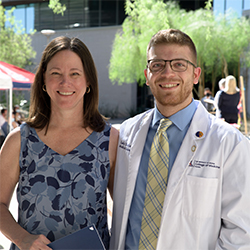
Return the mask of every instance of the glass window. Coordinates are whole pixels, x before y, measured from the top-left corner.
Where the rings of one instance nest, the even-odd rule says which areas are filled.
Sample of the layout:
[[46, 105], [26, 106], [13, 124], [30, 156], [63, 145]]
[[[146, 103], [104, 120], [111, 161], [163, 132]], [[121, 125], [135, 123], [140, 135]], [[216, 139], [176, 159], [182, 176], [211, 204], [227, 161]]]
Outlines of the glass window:
[[250, 10], [250, 1], [248, 0], [244, 0], [244, 10]]
[[116, 23], [116, 13], [117, 1], [115, 0], [107, 1], [109, 0], [103, 0], [101, 3], [101, 26], [115, 25]]
[[118, 3], [118, 21], [117, 25], [121, 25], [123, 22], [126, 16], [125, 13], [125, 1], [123, 0], [119, 0]]
[[[6, 7], [5, 10], [5, 14], [8, 19], [10, 17], [9, 12], [12, 8], [13, 7]], [[9, 21], [6, 21], [5, 24], [6, 27], [11, 27], [11, 25]]]
[[84, 4], [83, 15], [83, 26], [85, 27], [89, 27], [90, 25], [90, 15], [88, 2], [90, 1], [86, 0]]
[[34, 22], [35, 28], [38, 32], [39, 31], [41, 30], [40, 25], [40, 6], [39, 4], [35, 4], [35, 20]]
[[68, 6], [69, 12], [69, 28], [73, 28], [82, 27], [84, 26], [84, 1], [70, 1]]
[[213, 3], [213, 10], [215, 14], [215, 15], [224, 14], [225, 10], [224, 0], [214, 0]]
[[242, 13], [242, 1], [228, 0], [226, 2], [226, 9], [229, 10], [236, 12], [238, 15], [238, 17], [241, 17]]
[[[38, 13], [39, 11], [38, 18], [36, 14], [35, 17], [37, 19], [36, 24], [38, 24], [36, 28], [37, 30], [50, 29], [54, 29], [54, 17], [53, 12], [48, 6], [48, 2], [44, 3], [40, 3], [40, 4], [39, 8]], [[40, 28], [37, 28], [38, 27]]]
[[34, 4], [31, 4], [27, 6], [26, 11], [26, 24], [25, 29], [26, 27], [26, 33], [30, 33], [34, 31], [34, 25], [35, 15], [35, 11]]
[[53, 26], [55, 30], [68, 29], [69, 27], [69, 1], [67, 0], [60, 0], [60, 2], [61, 4], [66, 6], [66, 9], [63, 15], [59, 14], [53, 14], [54, 18], [54, 22]]
[[[121, 25], [125, 18], [125, 0], [60, 0], [61, 4], [66, 4], [66, 10], [63, 15], [59, 14], [54, 14], [52, 10], [48, 6], [48, 1], [36, 3], [19, 5], [15, 6], [16, 10], [12, 13], [15, 17], [15, 20], [19, 20], [26, 31], [28, 33], [32, 32], [35, 28], [38, 32], [44, 29], [52, 29], [57, 30], [64, 29], [77, 28], [92, 27], [114, 25]], [[13, 7], [9, 6], [4, 8], [7, 10], [9, 10]], [[6, 23], [6, 25], [10, 25], [10, 23]]]
[[[8, 18], [14, 17], [16, 22], [17, 22], [18, 27], [21, 29], [25, 28], [25, 10], [24, 5], [19, 5], [17, 9], [16, 7], [12, 13], [8, 12], [11, 11], [13, 7], [14, 6], [8, 7], [6, 7], [5, 10], [6, 10], [5, 14], [7, 17]], [[10, 22], [8, 21], [5, 22], [6, 27], [10, 27], [12, 26]]]
[[19, 25], [20, 22], [21, 27], [24, 28], [25, 28], [26, 24], [25, 11], [25, 5], [20, 5], [16, 6], [16, 7], [13, 13], [14, 16], [16, 21], [17, 21]]
[[92, 1], [88, 1], [88, 5], [89, 21], [90, 27], [100, 26], [100, 11], [101, 1], [99, 0], [90, 0]]

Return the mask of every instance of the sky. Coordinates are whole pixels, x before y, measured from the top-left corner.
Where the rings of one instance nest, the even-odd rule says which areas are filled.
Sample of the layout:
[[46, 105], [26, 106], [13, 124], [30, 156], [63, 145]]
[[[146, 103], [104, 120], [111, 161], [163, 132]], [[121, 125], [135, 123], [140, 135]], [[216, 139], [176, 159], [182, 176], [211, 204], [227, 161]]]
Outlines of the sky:
[[245, 10], [250, 9], [250, 0], [213, 0], [213, 9], [215, 14], [217, 15], [220, 13], [224, 13], [225, 9], [227, 10], [230, 9], [234, 10], [238, 15], [240, 17], [242, 13], [242, 10]]

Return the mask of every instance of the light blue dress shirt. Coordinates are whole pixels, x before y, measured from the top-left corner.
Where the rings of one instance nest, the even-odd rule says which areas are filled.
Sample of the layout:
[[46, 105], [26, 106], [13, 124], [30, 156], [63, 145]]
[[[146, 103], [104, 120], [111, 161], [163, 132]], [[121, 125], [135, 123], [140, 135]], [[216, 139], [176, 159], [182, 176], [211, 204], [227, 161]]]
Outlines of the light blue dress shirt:
[[[159, 125], [160, 120], [165, 117], [155, 108], [152, 121], [148, 131], [146, 141], [142, 155], [138, 173], [134, 192], [130, 210], [128, 219], [127, 234], [126, 233], [125, 249], [138, 249], [139, 245], [139, 241], [141, 228], [141, 223], [144, 204], [146, 186], [147, 180], [148, 164], [150, 151], [153, 138], [156, 132]], [[193, 100], [190, 105], [168, 118], [172, 121], [172, 125], [167, 129], [167, 133], [169, 141], [169, 174], [171, 170], [177, 154], [184, 138], [189, 127], [193, 116], [196, 110], [196, 106]]]

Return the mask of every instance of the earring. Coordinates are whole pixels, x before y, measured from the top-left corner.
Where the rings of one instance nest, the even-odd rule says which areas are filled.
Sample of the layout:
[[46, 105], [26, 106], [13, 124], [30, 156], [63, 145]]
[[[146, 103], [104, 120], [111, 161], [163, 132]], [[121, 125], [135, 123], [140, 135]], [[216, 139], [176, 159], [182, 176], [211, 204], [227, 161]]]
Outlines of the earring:
[[88, 86], [86, 90], [87, 95], [89, 92], [90, 94], [90, 87]]
[[42, 87], [42, 89], [44, 92], [48, 92], [46, 90], [46, 85], [45, 83]]

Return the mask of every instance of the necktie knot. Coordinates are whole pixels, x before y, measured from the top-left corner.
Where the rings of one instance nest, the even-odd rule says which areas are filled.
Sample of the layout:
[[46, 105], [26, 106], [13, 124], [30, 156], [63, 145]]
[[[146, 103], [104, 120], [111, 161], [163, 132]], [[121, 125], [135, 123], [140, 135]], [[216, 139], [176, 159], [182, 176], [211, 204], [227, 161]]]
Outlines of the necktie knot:
[[164, 118], [160, 120], [160, 124], [158, 128], [157, 132], [160, 133], [164, 132], [166, 129], [167, 131], [167, 129], [172, 123], [168, 118]]

